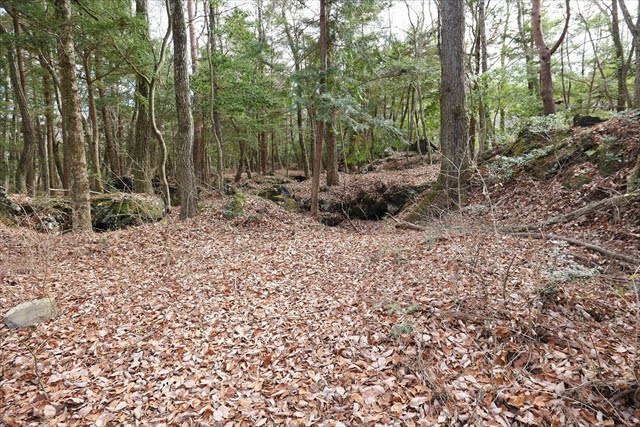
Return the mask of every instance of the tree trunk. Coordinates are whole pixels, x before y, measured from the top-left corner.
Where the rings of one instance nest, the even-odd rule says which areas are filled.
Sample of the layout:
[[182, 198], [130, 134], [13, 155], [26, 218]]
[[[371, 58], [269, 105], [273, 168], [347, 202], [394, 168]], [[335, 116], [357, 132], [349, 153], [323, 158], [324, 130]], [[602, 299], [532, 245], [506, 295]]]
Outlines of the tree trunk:
[[[151, 161], [151, 152], [150, 139], [152, 130], [151, 126], [148, 106], [149, 90], [149, 82], [138, 75], [136, 86], [136, 107], [138, 112], [135, 130], [135, 140], [132, 154], [133, 166], [132, 164], [134, 192], [142, 193], [153, 194], [152, 178], [153, 173]], [[136, 15], [141, 17], [144, 22], [143, 34], [138, 35], [141, 41], [149, 37], [149, 31], [148, 8], [147, 0], [136, 0]]]
[[[633, 19], [626, 5], [625, 0], [619, 0], [619, 5], [629, 29], [633, 36], [633, 48], [636, 60], [635, 67], [634, 91], [633, 108], [640, 108], [640, 7], [637, 9], [637, 19], [635, 24], [633, 23]], [[638, 5], [640, 6], [640, 0]]]
[[216, 40], [217, 22], [217, 6], [212, 3], [209, 6], [209, 19], [208, 56], [210, 79], [210, 109], [209, 113], [213, 128], [213, 136], [215, 140], [217, 152], [216, 172], [217, 174], [217, 187], [220, 192], [224, 191], [224, 157], [222, 133], [219, 106], [217, 105], [218, 93], [218, 87], [217, 70], [212, 59], [212, 55], [217, 54]]
[[89, 60], [90, 53], [86, 52], [83, 58], [83, 62], [87, 85], [87, 93], [89, 108], [89, 114], [91, 129], [91, 157], [93, 165], [93, 169], [95, 189], [100, 192], [104, 192], [103, 182], [100, 165], [100, 150], [98, 124], [98, 118], [94, 92], [94, 81], [91, 72]]
[[[48, 177], [49, 189], [57, 187], [56, 171], [54, 151], [54, 115], [51, 88], [51, 83], [49, 75], [46, 72], [43, 76], [44, 97], [45, 107], [45, 115], [46, 137], [47, 155]], [[53, 191], [49, 190], [50, 195], [54, 193]]]
[[465, 21], [463, 0], [450, 0], [442, 3], [442, 26], [448, 30], [442, 33], [441, 50], [441, 89], [440, 93], [441, 115], [440, 137], [442, 150], [442, 160], [439, 180], [442, 184], [447, 206], [460, 208], [466, 204], [468, 180], [468, 160], [467, 145], [468, 124], [466, 106], [464, 56], [464, 39]]
[[464, 39], [465, 27], [464, 0], [449, 0], [441, 3], [441, 12], [442, 28], [447, 28], [441, 35], [440, 62], [441, 66], [440, 101], [441, 116], [440, 125], [440, 135], [442, 155], [441, 167], [438, 179], [431, 190], [407, 216], [405, 220], [413, 222], [425, 217], [440, 214], [443, 210], [463, 207], [467, 198], [469, 176], [468, 137], [468, 125], [465, 86], [465, 62]]
[[[201, 95], [196, 93], [194, 101], [194, 107], [196, 107], [194, 118], [194, 134], [193, 151], [195, 172], [199, 183], [206, 185], [209, 183], [209, 172], [206, 167], [208, 163], [206, 158], [207, 154], [206, 142], [203, 138], [203, 123], [202, 116], [198, 110], [203, 101]], [[195, 28], [195, 15], [194, 0], [187, 0], [188, 23], [191, 63], [192, 74], [195, 76], [198, 70], [199, 63], [198, 58], [198, 47]]]
[[551, 62], [551, 57], [553, 54], [562, 43], [567, 32], [570, 18], [570, 11], [569, 0], [566, 0], [566, 16], [565, 25], [559, 39], [553, 47], [549, 48], [545, 42], [542, 31], [541, 18], [541, 0], [532, 0], [532, 24], [534, 36], [534, 40], [539, 53], [540, 63], [541, 96], [543, 103], [543, 115], [555, 114], [555, 109]]
[[[311, 215], [318, 218], [318, 197], [322, 159], [322, 147], [325, 123], [321, 116], [317, 121], [317, 131], [315, 141], [315, 146], [313, 162], [312, 192], [311, 197]], [[327, 0], [320, 0], [320, 34], [319, 38], [321, 67], [322, 75], [320, 79], [320, 95], [326, 92], [326, 73], [328, 66], [328, 48], [327, 19], [326, 12]]]
[[198, 199], [193, 160], [193, 136], [194, 128], [190, 96], [188, 64], [188, 52], [186, 26], [182, 0], [170, 0], [173, 27], [174, 63], [174, 75], [175, 93], [178, 124], [177, 142], [178, 146], [178, 152], [176, 168], [178, 189], [181, 203], [180, 218], [184, 220], [196, 216], [198, 208], [197, 203]]
[[339, 184], [338, 163], [338, 158], [336, 138], [332, 123], [327, 123], [326, 128], [326, 154], [327, 158], [326, 173], [327, 186], [334, 186]]
[[59, 63], [61, 78], [61, 89], [62, 97], [65, 101], [65, 111], [68, 116], [66, 120], [67, 126], [67, 142], [69, 146], [70, 162], [71, 193], [73, 201], [72, 208], [72, 226], [74, 231], [92, 231], [89, 195], [89, 185], [85, 149], [82, 126], [81, 109], [78, 92], [78, 84], [76, 76], [76, 63], [73, 36], [73, 24], [71, 20], [71, 7], [70, 0], [55, 0], [56, 14], [63, 24], [60, 29], [59, 40]]
[[114, 138], [113, 130], [113, 126], [109, 104], [106, 100], [106, 94], [103, 82], [99, 79], [97, 83], [99, 94], [102, 101], [101, 104], [101, 113], [103, 122], [105, 139], [105, 150], [111, 176], [114, 178], [122, 176], [123, 172], [120, 163], [117, 144]]
[[[24, 75], [24, 70], [23, 59], [21, 51], [16, 45], [8, 46], [7, 55], [11, 83], [20, 114], [22, 125], [22, 129], [24, 144], [19, 160], [16, 172], [16, 192], [23, 193], [27, 192], [33, 196], [35, 189], [34, 180], [35, 175], [33, 166], [34, 162], [36, 147], [36, 134], [28, 102], [26, 88], [26, 83], [23, 79]], [[20, 26], [16, 19], [14, 19], [14, 31], [16, 36], [20, 36]], [[0, 33], [6, 34], [6, 30], [0, 24]]]
[[620, 34], [618, 10], [618, 0], [612, 0], [611, 17], [611, 25], [612, 37], [615, 48], [617, 87], [617, 97], [616, 110], [620, 112], [625, 110], [626, 97], [628, 91], [626, 79], [626, 71], [624, 55], [624, 49], [622, 43]]

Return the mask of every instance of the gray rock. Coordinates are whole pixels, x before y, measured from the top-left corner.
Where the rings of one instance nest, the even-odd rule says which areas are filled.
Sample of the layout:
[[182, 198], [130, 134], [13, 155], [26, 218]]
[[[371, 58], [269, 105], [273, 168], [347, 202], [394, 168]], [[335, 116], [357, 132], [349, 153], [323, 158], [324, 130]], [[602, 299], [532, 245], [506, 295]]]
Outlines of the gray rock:
[[47, 321], [57, 316], [58, 312], [57, 305], [53, 298], [45, 298], [41, 299], [22, 303], [10, 310], [4, 317], [3, 322], [9, 329], [13, 329], [25, 327], [33, 325]]

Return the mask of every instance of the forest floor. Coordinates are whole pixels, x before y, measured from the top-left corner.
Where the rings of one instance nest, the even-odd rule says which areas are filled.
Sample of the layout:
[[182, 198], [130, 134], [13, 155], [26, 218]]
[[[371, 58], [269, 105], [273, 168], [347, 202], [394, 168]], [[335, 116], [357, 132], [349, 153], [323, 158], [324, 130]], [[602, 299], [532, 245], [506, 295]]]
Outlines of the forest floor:
[[[186, 222], [177, 221], [175, 211], [166, 221], [115, 232], [87, 235], [47, 235], [0, 225], [0, 299], [3, 311], [23, 301], [48, 296], [56, 298], [61, 314], [50, 322], [22, 330], [0, 329], [0, 424], [12, 425], [323, 425], [607, 425], [640, 423], [639, 308], [632, 268], [560, 241], [520, 238], [499, 231], [500, 226], [529, 223], [572, 210], [588, 202], [553, 180], [538, 182], [523, 176], [507, 184], [487, 182], [476, 176], [473, 208], [428, 222], [422, 231], [398, 230], [395, 221], [345, 221], [333, 228], [314, 221], [308, 214], [288, 212], [270, 201], [250, 195], [244, 207], [245, 216], [226, 221], [220, 213], [227, 199], [219, 196], [204, 200], [200, 216]], [[555, 226], [551, 231], [636, 256], [640, 253], [640, 225], [637, 203], [614, 212], [595, 212], [571, 223]], [[348, 178], [343, 190], [377, 180], [398, 179], [398, 171], [384, 169]], [[438, 166], [407, 166], [400, 179], [432, 180]], [[300, 193], [311, 184], [307, 182], [292, 186]]]

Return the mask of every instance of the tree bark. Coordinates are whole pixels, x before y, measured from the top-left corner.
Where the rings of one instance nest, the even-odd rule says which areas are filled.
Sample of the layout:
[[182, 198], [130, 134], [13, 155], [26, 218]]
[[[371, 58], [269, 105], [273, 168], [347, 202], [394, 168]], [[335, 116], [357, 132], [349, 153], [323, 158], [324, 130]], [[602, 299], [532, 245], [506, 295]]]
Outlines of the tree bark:
[[91, 129], [91, 157], [93, 165], [94, 183], [96, 191], [104, 192], [103, 182], [100, 165], [100, 146], [99, 141], [98, 118], [94, 92], [94, 80], [91, 71], [89, 60], [90, 53], [87, 51], [83, 57], [83, 64], [85, 71], [89, 109], [89, 114]]
[[634, 89], [633, 108], [640, 108], [640, 7], [638, 8], [637, 13], [638, 14], [636, 24], [633, 23], [633, 19], [626, 5], [625, 0], [619, 0], [619, 5], [624, 17], [626, 23], [633, 37], [633, 48], [635, 55], [635, 72]]
[[53, 194], [54, 192], [50, 189], [57, 187], [56, 171], [54, 151], [55, 142], [54, 139], [54, 115], [51, 88], [51, 81], [49, 76], [46, 72], [43, 76], [44, 97], [45, 107], [45, 117], [46, 135], [47, 155], [48, 177], [49, 188], [48, 193]]
[[[312, 192], [311, 197], [311, 215], [318, 218], [318, 198], [320, 177], [322, 162], [322, 148], [325, 124], [321, 116], [317, 121], [317, 131], [315, 141], [315, 145], [313, 163]], [[326, 10], [327, 8], [327, 0], [320, 0], [320, 34], [319, 38], [321, 67], [322, 75], [320, 79], [320, 95], [326, 92], [326, 73], [328, 66], [328, 45], [327, 22]]]
[[[152, 130], [150, 119], [148, 103], [149, 93], [149, 82], [138, 75], [136, 86], [136, 107], [138, 111], [135, 132], [135, 138], [132, 156], [133, 163], [132, 167], [133, 171], [133, 178], [134, 191], [141, 193], [153, 194], [152, 180], [153, 176], [150, 140]], [[144, 28], [142, 33], [138, 36], [142, 41], [149, 38], [149, 31], [148, 8], [147, 0], [136, 0], [136, 16], [140, 16], [144, 22]]]
[[70, 0], [55, 0], [56, 13], [62, 24], [60, 29], [58, 51], [59, 49], [59, 63], [61, 78], [61, 87], [62, 97], [65, 101], [67, 118], [67, 145], [69, 143], [71, 188], [72, 202], [72, 226], [74, 231], [92, 231], [89, 191], [89, 185], [84, 141], [76, 72], [75, 48], [73, 38], [73, 24], [71, 20], [71, 7]]
[[184, 220], [196, 216], [198, 208], [197, 204], [198, 200], [196, 181], [193, 160], [193, 136], [194, 128], [190, 96], [188, 64], [188, 51], [185, 18], [182, 0], [170, 0], [173, 28], [174, 62], [174, 74], [175, 94], [178, 124], [177, 140], [178, 144], [178, 152], [176, 168], [178, 189], [181, 203], [180, 218]]
[[[203, 123], [202, 116], [198, 110], [199, 106], [202, 105], [202, 97], [197, 93], [194, 100], [196, 109], [194, 116], [194, 133], [193, 152], [195, 172], [199, 183], [206, 185], [209, 183], [209, 172], [207, 168], [208, 163], [206, 158], [207, 154], [206, 142], [203, 138]], [[194, 76], [197, 74], [199, 65], [198, 56], [198, 47], [195, 28], [195, 13], [194, 0], [187, 0], [188, 24], [191, 62], [191, 69]]]
[[217, 25], [217, 6], [212, 3], [209, 6], [209, 19], [208, 56], [210, 79], [210, 109], [209, 113], [213, 128], [213, 136], [215, 140], [217, 152], [216, 170], [217, 180], [217, 187], [220, 192], [224, 191], [224, 159], [223, 142], [219, 106], [217, 105], [218, 93], [218, 88], [217, 69], [211, 56], [217, 54], [217, 41], [216, 37]]
[[[28, 193], [34, 196], [35, 188], [35, 176], [33, 164], [34, 164], [37, 137], [27, 98], [26, 85], [24, 81], [24, 68], [21, 50], [14, 44], [7, 47], [7, 55], [11, 84], [20, 114], [24, 144], [18, 163], [16, 173], [16, 190], [20, 193]], [[14, 32], [19, 31], [14, 35], [19, 36], [20, 26], [16, 19], [14, 19]], [[0, 24], [0, 33], [7, 33], [5, 29]]]
[[628, 91], [626, 79], [627, 70], [625, 65], [624, 52], [620, 34], [618, 10], [618, 0], [612, 0], [611, 17], [611, 25], [612, 37], [615, 48], [617, 87], [618, 91], [617, 96], [616, 110], [620, 112], [625, 110], [627, 93]]
[[123, 174], [119, 158], [118, 147], [114, 137], [113, 126], [109, 104], [106, 100], [106, 92], [102, 81], [98, 79], [97, 83], [99, 95], [102, 101], [101, 104], [101, 112], [104, 130], [105, 140], [105, 150], [111, 176], [115, 178], [122, 176]]
[[540, 61], [540, 69], [541, 95], [543, 103], [543, 114], [546, 115], [554, 114], [556, 110], [554, 100], [553, 84], [551, 64], [551, 57], [562, 43], [567, 32], [570, 18], [570, 9], [569, 0], [566, 0], [566, 15], [564, 28], [556, 44], [551, 48], [545, 43], [542, 31], [541, 18], [541, 0], [532, 0], [532, 23], [535, 43], [538, 50]]
[[469, 178], [469, 164], [468, 147], [469, 131], [465, 87], [465, 58], [464, 41], [465, 25], [464, 0], [450, 0], [440, 3], [442, 27], [447, 29], [441, 35], [440, 61], [441, 65], [440, 100], [441, 117], [440, 122], [440, 135], [442, 155], [441, 167], [438, 179], [432, 188], [413, 210], [407, 215], [406, 220], [412, 222], [438, 214], [444, 210], [461, 208], [466, 204]]

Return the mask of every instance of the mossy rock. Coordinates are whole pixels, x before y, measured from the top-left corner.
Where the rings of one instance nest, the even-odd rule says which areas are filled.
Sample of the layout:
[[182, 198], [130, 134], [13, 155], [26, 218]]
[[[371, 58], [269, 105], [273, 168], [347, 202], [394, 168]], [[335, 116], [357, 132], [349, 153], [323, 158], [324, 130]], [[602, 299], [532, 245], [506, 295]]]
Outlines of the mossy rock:
[[224, 219], [231, 220], [237, 218], [243, 214], [243, 206], [247, 199], [247, 194], [243, 192], [237, 192], [226, 201], [225, 209], [222, 212]]
[[148, 222], [156, 222], [164, 218], [166, 214], [166, 208], [164, 203], [161, 198], [154, 198], [150, 200], [141, 199], [127, 195], [121, 198], [101, 197], [92, 199], [91, 203], [93, 224], [94, 229], [98, 231], [116, 230], [139, 225]]
[[625, 166], [623, 161], [622, 150], [625, 146], [617, 140], [612, 138], [608, 138], [595, 149], [595, 155], [591, 155], [591, 159], [598, 168], [599, 171], [602, 176], [607, 177], [615, 173]]
[[573, 130], [569, 128], [557, 129], [553, 129], [546, 132], [535, 132], [528, 128], [521, 130], [516, 139], [507, 148], [503, 150], [502, 155], [509, 157], [517, 157], [525, 155], [535, 149], [542, 149], [551, 145], [554, 145], [572, 135]]

